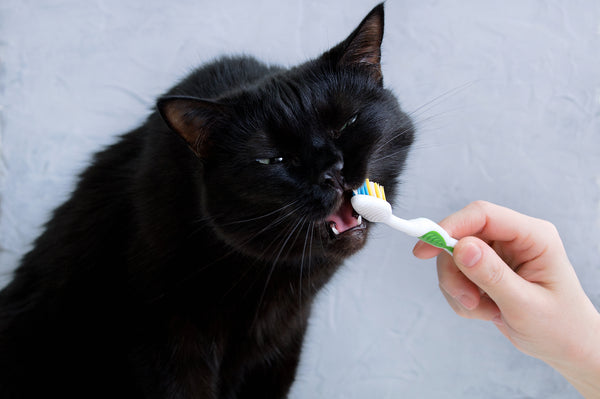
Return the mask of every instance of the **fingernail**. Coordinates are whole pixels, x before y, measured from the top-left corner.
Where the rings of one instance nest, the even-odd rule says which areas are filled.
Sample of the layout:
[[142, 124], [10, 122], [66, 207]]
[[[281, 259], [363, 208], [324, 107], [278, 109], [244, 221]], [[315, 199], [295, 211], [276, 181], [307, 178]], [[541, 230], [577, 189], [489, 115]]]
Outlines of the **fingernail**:
[[472, 267], [481, 259], [482, 255], [481, 249], [477, 245], [473, 243], [467, 243], [457, 255], [457, 261], [461, 264], [466, 267]]
[[467, 295], [462, 295], [457, 298], [457, 299], [466, 309], [471, 310], [475, 308], [477, 304], [476, 303], [475, 299]]

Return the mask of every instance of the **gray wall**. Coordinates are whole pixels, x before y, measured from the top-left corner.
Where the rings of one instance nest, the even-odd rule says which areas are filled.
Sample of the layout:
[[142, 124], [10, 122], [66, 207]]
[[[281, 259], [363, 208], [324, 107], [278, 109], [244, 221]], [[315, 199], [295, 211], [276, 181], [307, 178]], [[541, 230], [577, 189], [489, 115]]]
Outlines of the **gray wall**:
[[[438, 220], [476, 199], [487, 199], [556, 223], [583, 285], [595, 304], [600, 306], [600, 32], [600, 1], [569, 1], [389, 0], [386, 4], [386, 30], [383, 48], [384, 79], [416, 121], [419, 138], [411, 155], [396, 213], [405, 217], [425, 216]], [[0, 3], [0, 272], [11, 271], [51, 210], [68, 196], [76, 174], [94, 152], [117, 135], [141, 123], [159, 95], [194, 66], [220, 54], [247, 52], [268, 61], [291, 65], [319, 53], [344, 38], [376, 3], [372, 1], [193, 1], [40, 1], [4, 0]], [[438, 290], [434, 261], [419, 261], [411, 256], [413, 240], [380, 225], [364, 252], [350, 260], [318, 299], [292, 398], [575, 398], [579, 395], [552, 369], [512, 348], [491, 323], [462, 319], [453, 313]]]

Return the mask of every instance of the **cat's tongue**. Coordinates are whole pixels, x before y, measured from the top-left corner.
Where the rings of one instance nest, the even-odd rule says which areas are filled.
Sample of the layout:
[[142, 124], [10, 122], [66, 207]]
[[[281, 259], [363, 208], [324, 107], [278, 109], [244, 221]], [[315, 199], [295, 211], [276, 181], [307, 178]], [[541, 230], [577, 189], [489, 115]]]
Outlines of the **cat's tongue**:
[[354, 216], [355, 214], [350, 201], [344, 200], [340, 208], [326, 218], [327, 223], [334, 224], [332, 227], [335, 234], [339, 234], [351, 229], [357, 226], [361, 223], [360, 219]]

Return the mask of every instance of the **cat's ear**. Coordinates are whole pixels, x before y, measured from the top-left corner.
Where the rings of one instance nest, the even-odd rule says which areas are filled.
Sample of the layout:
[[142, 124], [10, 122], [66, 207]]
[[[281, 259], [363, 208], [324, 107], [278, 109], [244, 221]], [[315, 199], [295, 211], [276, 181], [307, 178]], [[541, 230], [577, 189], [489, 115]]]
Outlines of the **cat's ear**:
[[345, 68], [350, 67], [355, 67], [367, 71], [371, 77], [382, 85], [382, 75], [380, 62], [381, 56], [381, 45], [383, 37], [384, 21], [384, 5], [381, 3], [371, 10], [355, 30], [350, 34], [348, 38], [324, 55], [327, 57], [332, 57], [339, 67]]
[[201, 158], [205, 155], [210, 143], [211, 129], [215, 122], [219, 117], [223, 115], [223, 105], [207, 100], [200, 99], [192, 97], [178, 96], [167, 96], [159, 99], [157, 103], [157, 107], [162, 117], [170, 128], [184, 139], [195, 154]]

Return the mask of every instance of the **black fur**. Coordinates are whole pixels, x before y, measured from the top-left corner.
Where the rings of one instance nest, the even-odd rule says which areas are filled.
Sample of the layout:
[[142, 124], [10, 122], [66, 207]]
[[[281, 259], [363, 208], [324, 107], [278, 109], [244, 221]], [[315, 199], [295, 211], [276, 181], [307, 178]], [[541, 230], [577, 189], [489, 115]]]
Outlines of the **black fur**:
[[328, 227], [329, 214], [347, 212], [349, 193], [368, 177], [383, 184], [391, 198], [413, 137], [412, 125], [389, 90], [384, 89], [379, 61], [383, 26], [383, 5], [377, 6], [345, 41], [318, 58], [291, 69], [269, 67], [250, 57], [224, 58], [201, 67], [166, 94], [144, 124], [95, 156], [92, 165], [83, 173], [71, 198], [56, 210], [32, 250], [25, 255], [11, 283], [0, 293], [0, 398], [284, 398], [294, 378], [312, 300], [344, 260], [363, 246], [369, 226], [367, 222], [335, 237]]

